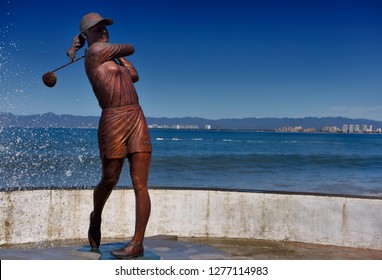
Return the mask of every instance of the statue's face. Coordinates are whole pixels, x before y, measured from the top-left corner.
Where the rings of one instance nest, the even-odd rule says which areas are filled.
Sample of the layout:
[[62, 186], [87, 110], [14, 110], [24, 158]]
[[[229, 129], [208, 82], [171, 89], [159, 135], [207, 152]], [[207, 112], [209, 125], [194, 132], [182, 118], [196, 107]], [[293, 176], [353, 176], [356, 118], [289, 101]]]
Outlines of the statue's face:
[[89, 45], [90, 45], [96, 42], [108, 42], [109, 40], [109, 35], [107, 29], [105, 25], [100, 24], [89, 28], [86, 32], [86, 37]]

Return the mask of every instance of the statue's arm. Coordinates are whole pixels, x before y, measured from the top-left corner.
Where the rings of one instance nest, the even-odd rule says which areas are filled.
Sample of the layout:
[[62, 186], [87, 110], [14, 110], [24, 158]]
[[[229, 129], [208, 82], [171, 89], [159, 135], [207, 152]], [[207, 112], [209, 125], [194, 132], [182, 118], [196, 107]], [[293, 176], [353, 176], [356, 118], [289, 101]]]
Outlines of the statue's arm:
[[133, 83], [138, 82], [139, 80], [139, 76], [135, 67], [127, 60], [123, 57], [116, 58], [122, 66], [127, 67], [130, 73]]

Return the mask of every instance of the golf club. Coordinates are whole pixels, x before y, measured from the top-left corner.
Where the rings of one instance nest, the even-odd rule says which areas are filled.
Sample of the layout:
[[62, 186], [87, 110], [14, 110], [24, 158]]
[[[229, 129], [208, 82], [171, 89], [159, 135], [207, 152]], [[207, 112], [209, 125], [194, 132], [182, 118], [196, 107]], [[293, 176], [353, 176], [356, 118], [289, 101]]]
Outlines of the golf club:
[[55, 73], [53, 73], [75, 62], [84, 58], [85, 56], [84, 54], [83, 56], [76, 59], [56, 69], [49, 72], [45, 73], [42, 77], [43, 82], [46, 86], [51, 87], [55, 86], [57, 79], [57, 77]]

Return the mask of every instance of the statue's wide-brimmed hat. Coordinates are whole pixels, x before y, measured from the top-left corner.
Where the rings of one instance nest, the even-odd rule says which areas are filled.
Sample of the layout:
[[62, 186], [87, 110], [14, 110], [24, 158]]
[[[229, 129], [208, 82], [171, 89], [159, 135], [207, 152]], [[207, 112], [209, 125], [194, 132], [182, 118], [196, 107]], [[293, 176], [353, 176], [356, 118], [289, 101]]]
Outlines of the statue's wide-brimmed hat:
[[105, 25], [107, 26], [113, 24], [113, 20], [109, 18], [103, 18], [100, 14], [96, 13], [88, 13], [90, 14], [86, 14], [81, 20], [80, 25], [80, 29], [81, 33], [85, 32], [88, 29], [100, 23]]

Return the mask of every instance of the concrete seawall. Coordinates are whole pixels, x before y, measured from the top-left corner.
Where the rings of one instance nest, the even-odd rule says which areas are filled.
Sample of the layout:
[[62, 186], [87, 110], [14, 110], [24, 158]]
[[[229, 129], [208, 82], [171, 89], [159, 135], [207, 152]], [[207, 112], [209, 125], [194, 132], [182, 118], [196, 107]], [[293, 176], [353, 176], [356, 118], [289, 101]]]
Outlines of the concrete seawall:
[[[150, 189], [152, 204], [152, 212], [146, 235], [176, 235], [180, 237], [214, 237], [247, 238], [273, 240], [284, 240], [359, 248], [382, 249], [382, 198], [373, 198], [277, 193], [268, 193], [233, 191], [182, 189], [158, 189]], [[92, 207], [92, 189], [36, 189], [26, 190], [0, 191], [0, 245], [16, 244], [71, 239], [86, 238], [89, 217]], [[109, 238], [128, 237], [133, 235], [135, 207], [133, 190], [121, 188], [114, 191], [106, 204], [103, 217], [102, 235]]]

